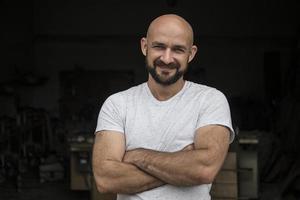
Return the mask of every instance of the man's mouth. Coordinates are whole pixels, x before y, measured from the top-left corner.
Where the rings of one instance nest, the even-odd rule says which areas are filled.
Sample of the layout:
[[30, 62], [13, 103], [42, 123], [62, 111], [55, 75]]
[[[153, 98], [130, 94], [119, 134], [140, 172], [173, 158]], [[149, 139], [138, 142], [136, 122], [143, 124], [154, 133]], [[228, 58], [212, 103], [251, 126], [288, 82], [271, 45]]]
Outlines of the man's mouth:
[[175, 68], [167, 66], [158, 66], [159, 68], [169, 70], [175, 69]]
[[172, 70], [178, 68], [176, 66], [164, 65], [157, 65], [155, 66], [161, 68], [159, 69], [168, 70]]
[[162, 61], [160, 59], [156, 59], [158, 60], [155, 60], [153, 64], [155, 64], [153, 65], [162, 69], [166, 69], [170, 70], [179, 68], [178, 65], [178, 63], [174, 62], [167, 64], [166, 64]]

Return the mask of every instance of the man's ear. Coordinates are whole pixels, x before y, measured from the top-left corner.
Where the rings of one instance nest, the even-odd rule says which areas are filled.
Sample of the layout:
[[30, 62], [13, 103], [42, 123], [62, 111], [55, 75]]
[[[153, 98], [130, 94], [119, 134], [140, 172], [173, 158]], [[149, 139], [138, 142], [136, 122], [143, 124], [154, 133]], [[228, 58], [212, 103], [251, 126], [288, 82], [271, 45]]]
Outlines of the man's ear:
[[147, 38], [143, 37], [140, 42], [141, 44], [141, 50], [144, 56], [146, 56], [147, 48]]
[[191, 62], [196, 54], [197, 52], [197, 46], [195, 45], [194, 44], [191, 48], [191, 52], [190, 53], [188, 62]]

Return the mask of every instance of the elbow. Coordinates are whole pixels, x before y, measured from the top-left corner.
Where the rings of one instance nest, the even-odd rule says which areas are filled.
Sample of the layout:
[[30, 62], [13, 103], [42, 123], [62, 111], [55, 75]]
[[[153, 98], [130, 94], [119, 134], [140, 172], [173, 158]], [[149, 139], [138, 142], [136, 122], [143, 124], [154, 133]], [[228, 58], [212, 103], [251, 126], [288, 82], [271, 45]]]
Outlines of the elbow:
[[95, 182], [97, 190], [99, 193], [104, 194], [109, 193], [109, 189], [106, 184], [103, 183], [103, 181], [101, 181], [101, 178], [99, 179], [94, 178], [97, 180]]
[[114, 193], [114, 189], [112, 184], [113, 180], [107, 176], [107, 170], [105, 167], [105, 163], [102, 163], [97, 166], [95, 164], [93, 167], [93, 173], [94, 185], [99, 193], [103, 194]]
[[203, 184], [209, 184], [213, 183], [214, 180], [217, 174], [216, 170], [213, 170], [213, 169], [209, 167], [205, 167], [205, 168], [200, 169], [195, 177], [195, 181], [198, 185]]
[[113, 187], [108, 183], [110, 182], [105, 179], [107, 178], [101, 177], [96, 177], [95, 175], [94, 179], [95, 177], [95, 184], [98, 192], [102, 194], [104, 194], [115, 193]]
[[98, 193], [105, 194], [109, 193], [107, 189], [102, 186], [103, 185], [96, 184], [96, 186]]

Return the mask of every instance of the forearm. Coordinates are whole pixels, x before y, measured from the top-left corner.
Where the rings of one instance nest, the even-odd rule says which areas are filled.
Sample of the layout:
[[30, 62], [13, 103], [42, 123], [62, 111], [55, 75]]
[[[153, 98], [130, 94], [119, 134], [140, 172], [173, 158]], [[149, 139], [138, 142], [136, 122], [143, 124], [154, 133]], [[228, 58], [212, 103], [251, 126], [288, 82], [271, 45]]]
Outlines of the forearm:
[[[229, 130], [225, 127], [217, 125], [208, 125], [197, 130], [194, 141], [194, 145], [189, 145], [181, 151], [168, 153], [145, 149], [136, 149], [126, 152], [123, 161], [133, 164], [142, 170], [158, 178], [164, 182], [173, 185], [184, 186], [205, 184], [212, 183], [214, 179], [221, 167], [225, 159], [229, 145]], [[191, 150], [190, 146], [194, 147]]]
[[160, 186], [164, 184], [162, 181], [142, 171], [135, 166], [131, 164], [125, 163], [119, 161], [115, 161], [107, 160], [108, 161], [103, 161], [99, 167], [95, 166], [94, 169], [94, 174], [99, 192], [108, 193], [113, 193], [132, 194], [141, 192], [149, 190]]
[[210, 173], [211, 168], [209, 167], [210, 161], [209, 156], [205, 150], [195, 150], [174, 152], [174, 153], [161, 152], [145, 149], [137, 149], [132, 151], [132, 155], [124, 160], [130, 163], [135, 165], [142, 170], [172, 185], [185, 186], [197, 185], [202, 184], [206, 184], [212, 182]]

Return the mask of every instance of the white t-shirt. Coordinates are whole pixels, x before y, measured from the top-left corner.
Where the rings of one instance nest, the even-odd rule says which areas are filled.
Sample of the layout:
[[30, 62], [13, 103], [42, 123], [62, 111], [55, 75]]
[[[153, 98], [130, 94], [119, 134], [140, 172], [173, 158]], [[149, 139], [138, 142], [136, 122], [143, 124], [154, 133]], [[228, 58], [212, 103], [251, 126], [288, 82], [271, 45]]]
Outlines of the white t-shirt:
[[[185, 81], [184, 87], [174, 96], [165, 101], [158, 101], [152, 94], [146, 82], [121, 92], [111, 95], [104, 103], [99, 113], [96, 131], [107, 130], [117, 131], [125, 134], [126, 142], [126, 150], [138, 148], [143, 148], [167, 152], [174, 152], [182, 149], [189, 144], [193, 143], [195, 133], [197, 129], [203, 126], [211, 124], [218, 124], [228, 127], [231, 131], [231, 141], [233, 141], [234, 135], [232, 127], [230, 112], [229, 106], [225, 96], [219, 91], [213, 88], [203, 85]], [[156, 199], [173, 200], [209, 200], [211, 184], [205, 184], [197, 186], [185, 187], [172, 186], [167, 184], [163, 186], [147, 191], [133, 195], [118, 194], [118, 200], [152, 200]]]

